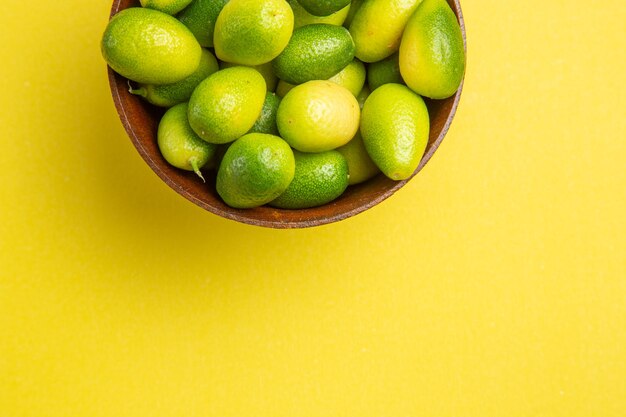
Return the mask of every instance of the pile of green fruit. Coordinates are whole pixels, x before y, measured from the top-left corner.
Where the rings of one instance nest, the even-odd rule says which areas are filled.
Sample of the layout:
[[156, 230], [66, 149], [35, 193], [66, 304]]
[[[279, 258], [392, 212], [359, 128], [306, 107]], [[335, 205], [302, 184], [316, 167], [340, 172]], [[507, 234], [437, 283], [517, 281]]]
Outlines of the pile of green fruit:
[[163, 156], [174, 167], [195, 172], [204, 180], [201, 169], [217, 169], [216, 189], [226, 204], [236, 208], [251, 208], [267, 204], [278, 208], [297, 209], [325, 205], [342, 195], [349, 185], [364, 182], [381, 172], [393, 180], [405, 180], [414, 173], [426, 149], [430, 130], [428, 110], [422, 98], [443, 99], [456, 94], [465, 72], [465, 54], [461, 30], [454, 12], [444, 0], [141, 0], [142, 7], [127, 8], [113, 17], [106, 28], [101, 45], [104, 58], [113, 70], [135, 83], [130, 91], [155, 105], [168, 108], [160, 123], [156, 140]]

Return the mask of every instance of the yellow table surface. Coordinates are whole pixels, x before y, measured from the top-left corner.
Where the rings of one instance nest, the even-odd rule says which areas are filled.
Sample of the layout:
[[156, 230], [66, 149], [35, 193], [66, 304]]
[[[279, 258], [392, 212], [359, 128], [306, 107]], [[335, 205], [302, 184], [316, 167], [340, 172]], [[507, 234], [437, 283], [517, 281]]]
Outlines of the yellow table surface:
[[243, 225], [209, 214], [171, 191], [142, 161], [122, 129], [110, 97], [99, 42], [111, 4], [105, 0], [31, 1], [3, 1], [0, 25], [0, 417], [421, 417], [623, 417], [626, 413], [626, 4], [621, 0], [596, 2], [464, 0], [469, 46], [466, 85], [459, 112], [444, 143], [425, 170], [393, 198], [359, 216], [337, 224], [309, 230], [275, 231]]

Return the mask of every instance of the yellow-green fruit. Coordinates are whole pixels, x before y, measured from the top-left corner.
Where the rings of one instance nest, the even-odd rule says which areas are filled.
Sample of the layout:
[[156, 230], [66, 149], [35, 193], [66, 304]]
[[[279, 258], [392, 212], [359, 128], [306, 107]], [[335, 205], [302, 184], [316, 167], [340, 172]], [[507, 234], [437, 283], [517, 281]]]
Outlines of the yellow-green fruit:
[[356, 58], [350, 64], [337, 74], [329, 79], [329, 80], [348, 89], [353, 95], [357, 96], [362, 91], [366, 77], [366, 70], [364, 64]]
[[328, 16], [316, 16], [309, 13], [299, 4], [297, 0], [288, 0], [291, 7], [294, 13], [294, 29], [308, 25], [321, 23], [341, 26], [344, 22], [348, 14], [350, 9], [349, 5], [338, 11]]
[[276, 88], [276, 93], [278, 97], [283, 98], [287, 95], [287, 93], [293, 89], [296, 85], [291, 84], [286, 82], [280, 79]]
[[393, 180], [404, 180], [410, 178], [418, 166], [426, 148], [428, 141], [430, 125], [428, 111], [423, 99], [404, 85], [396, 84], [385, 84], [372, 92], [366, 101], [362, 113], [361, 133], [367, 152], [374, 162], [385, 175]]
[[194, 0], [191, 4], [178, 14], [177, 17], [184, 25], [188, 27], [202, 46], [207, 47], [213, 47], [213, 40], [215, 24], [218, 16], [222, 9], [229, 0]]
[[400, 71], [407, 85], [418, 94], [435, 99], [443, 99], [454, 95], [460, 86], [465, 72], [465, 52], [461, 29], [454, 13], [445, 0], [424, 0], [408, 23], [402, 39], [400, 50]]
[[223, 158], [218, 171], [217, 180], [217, 192], [228, 206], [241, 209], [257, 207], [270, 202], [283, 193], [294, 178], [295, 168], [295, 162], [293, 152], [287, 143], [277, 136], [257, 133], [251, 133], [240, 138], [229, 147]]
[[196, 87], [205, 79], [212, 74], [218, 71], [218, 64], [216, 59], [208, 50], [204, 50], [198, 68], [192, 75], [177, 83], [156, 85], [150, 84], [140, 84], [138, 88], [129, 90], [132, 94], [139, 95], [152, 104], [163, 107], [170, 107], [180, 103], [188, 101]]
[[190, 4], [192, 0], [141, 0], [140, 2], [142, 6], [148, 8], [157, 10], [166, 13], [170, 15], [174, 15], [182, 10]]
[[356, 46], [356, 57], [365, 62], [370, 63], [380, 61], [391, 55], [398, 50], [404, 29], [409, 19], [418, 6], [421, 0], [366, 0], [355, 14], [350, 26], [350, 31]]
[[246, 134], [253, 126], [260, 114], [266, 97], [266, 87], [264, 79], [256, 70], [246, 67], [233, 67], [216, 72], [201, 83], [192, 94], [189, 103], [188, 117], [193, 130], [203, 139], [209, 143], [220, 144], [231, 142]]
[[345, 158], [347, 162], [349, 171], [349, 185], [355, 185], [366, 181], [377, 175], [380, 171], [367, 152], [360, 132], [357, 132], [356, 136], [347, 144], [337, 149]]
[[329, 203], [341, 196], [348, 186], [348, 165], [344, 157], [338, 151], [330, 151], [319, 153], [302, 153], [294, 150], [295, 162], [295, 175], [288, 188], [276, 199], [269, 204], [272, 206], [285, 209], [302, 209], [316, 207]]
[[276, 119], [279, 105], [281, 100], [274, 92], [268, 92], [261, 113], [259, 117], [250, 131], [250, 133], [264, 133], [276, 135], [279, 135]]
[[142, 8], [130, 8], [122, 11], [113, 17], [109, 23], [103, 35], [101, 46], [102, 55], [110, 67], [119, 74], [133, 81], [149, 84], [168, 84], [180, 81], [194, 73], [198, 67], [202, 53], [202, 49], [192, 33], [181, 23], [173, 17], [155, 10]]
[[371, 93], [371, 92], [370, 88], [366, 85], [365, 85], [357, 97], [357, 100], [361, 109], [363, 108], [365, 102]]
[[337, 148], [349, 142], [354, 136], [359, 128], [360, 112], [357, 100], [347, 89], [329, 81], [322, 81], [316, 80], [294, 87], [283, 99], [278, 110], [277, 121], [280, 134], [293, 148], [303, 152], [321, 152]]
[[345, 27], [349, 28], [356, 13], [359, 10], [363, 3], [363, 0], [352, 0], [348, 14], [345, 20], [344, 25]]
[[298, 0], [301, 6], [307, 11], [311, 14], [315, 16], [328, 16], [332, 14], [337, 12], [350, 4], [350, 0]]
[[243, 65], [260, 65], [271, 61], [279, 55], [287, 45], [291, 37], [294, 25], [294, 17], [292, 9], [285, 0], [231, 0], [224, 6], [217, 19], [214, 35], [214, 43], [216, 54], [220, 60]]
[[373, 63], [368, 66], [367, 75], [369, 87], [372, 91], [385, 84], [391, 83], [404, 84], [400, 71], [399, 62], [399, 54], [396, 53], [391, 56], [379, 62]]
[[157, 140], [161, 153], [168, 163], [177, 168], [189, 171], [194, 171], [200, 178], [204, 179], [200, 171], [214, 155], [217, 147], [204, 141], [196, 135], [189, 124], [187, 117], [187, 103], [183, 103], [170, 108], [162, 118], [158, 127]]
[[[274, 72], [273, 67], [271, 62], [267, 62], [269, 63], [250, 67], [256, 70], [264, 77], [268, 91], [274, 91], [276, 88], [278, 83], [278, 79]], [[240, 65], [227, 62], [220, 62], [220, 69], [230, 68], [236, 66]]]

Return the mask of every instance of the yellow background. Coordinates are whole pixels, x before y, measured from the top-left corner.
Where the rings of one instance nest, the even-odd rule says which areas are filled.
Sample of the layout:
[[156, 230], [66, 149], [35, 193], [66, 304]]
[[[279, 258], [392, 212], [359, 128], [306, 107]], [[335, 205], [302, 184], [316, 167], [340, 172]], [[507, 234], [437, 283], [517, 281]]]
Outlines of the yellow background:
[[311, 230], [275, 231], [242, 225], [208, 214], [173, 192], [143, 163], [122, 129], [110, 98], [99, 42], [111, 4], [105, 0], [33, 1], [7, 0], [0, 14], [0, 411], [1, 417], [248, 417], [518, 417], [623, 417], [626, 413], [626, 41], [624, 0], [593, 2], [464, 0], [470, 60], [465, 91], [454, 125], [437, 154], [422, 173], [393, 198], [352, 220]]

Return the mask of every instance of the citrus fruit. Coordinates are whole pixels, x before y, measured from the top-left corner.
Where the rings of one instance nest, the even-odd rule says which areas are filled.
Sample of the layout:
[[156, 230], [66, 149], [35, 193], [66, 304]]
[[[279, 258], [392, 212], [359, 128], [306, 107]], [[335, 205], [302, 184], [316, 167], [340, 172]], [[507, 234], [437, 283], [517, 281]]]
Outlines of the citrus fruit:
[[368, 83], [369, 87], [372, 91], [384, 84], [390, 83], [405, 84], [400, 72], [399, 63], [399, 53], [394, 53], [393, 55], [379, 62], [372, 63], [368, 66], [367, 75]]
[[142, 97], [152, 104], [163, 107], [170, 107], [183, 102], [188, 101], [197, 85], [209, 76], [218, 70], [218, 64], [216, 59], [208, 50], [203, 50], [199, 66], [193, 74], [186, 78], [176, 83], [170, 84], [161, 84], [157, 85], [151, 84], [140, 84], [138, 88], [129, 90], [131, 93]]
[[465, 53], [462, 34], [458, 21], [453, 11], [445, 0], [424, 0], [408, 23], [405, 31], [400, 49], [400, 69], [403, 77], [409, 87], [418, 94], [435, 99], [443, 99], [454, 95], [460, 86], [465, 72]]
[[366, 77], [366, 70], [364, 64], [357, 59], [355, 59], [338, 73], [328, 80], [331, 81], [348, 89], [353, 95], [357, 96], [362, 91]]
[[367, 152], [375, 163], [384, 174], [393, 180], [404, 180], [409, 178], [417, 167], [428, 143], [430, 125], [428, 111], [422, 98], [407, 87], [399, 84], [385, 84], [372, 92], [364, 104], [362, 113], [361, 132]]
[[363, 89], [362, 90], [357, 97], [357, 100], [361, 109], [362, 109], [365, 102], [371, 93], [371, 91], [367, 85], [364, 85]]
[[377, 175], [380, 171], [367, 152], [360, 132], [357, 132], [356, 136], [347, 144], [337, 149], [346, 159], [348, 165], [349, 177], [349, 184], [352, 185], [358, 184], [366, 181]]
[[258, 133], [251, 133], [240, 138], [231, 145], [226, 152], [220, 165], [217, 176], [217, 191], [226, 204], [234, 208], [252, 208], [268, 203], [276, 198], [285, 191], [293, 179], [295, 170], [295, 162], [293, 153], [288, 144], [279, 137], [271, 135]]
[[141, 0], [140, 2], [142, 6], [148, 8], [157, 10], [166, 13], [170, 15], [174, 15], [182, 10], [190, 4], [192, 0]]
[[297, 0], [303, 8], [311, 14], [315, 16], [328, 16], [332, 14], [337, 12], [350, 4], [350, 0]]
[[168, 163], [177, 168], [189, 171], [194, 171], [204, 182], [204, 179], [200, 171], [213, 156], [217, 146], [207, 143], [197, 136], [189, 124], [187, 117], [187, 103], [183, 103], [173, 107], [166, 112], [162, 118], [158, 127], [157, 140], [158, 146], [163, 156]]
[[276, 88], [276, 93], [280, 98], [284, 98], [287, 93], [292, 90], [295, 86], [295, 85], [286, 82], [282, 80], [279, 80], [279, 81]]
[[363, 3], [363, 0], [352, 0], [351, 2], [349, 11], [347, 16], [344, 22], [344, 26], [348, 28], [349, 28], [350, 25], [357, 11], [359, 10]]
[[326, 24], [312, 24], [300, 28], [294, 31], [292, 37], [284, 51], [273, 62], [276, 75], [281, 79], [292, 84], [300, 84], [312, 80], [325, 80], [335, 75], [353, 61], [355, 47], [349, 32], [344, 27]]
[[315, 80], [295, 87], [284, 97], [279, 107], [277, 117], [278, 128], [281, 135], [293, 148], [303, 152], [321, 152], [334, 149], [347, 143], [353, 138], [359, 128], [360, 112], [357, 100], [347, 89], [332, 82]]
[[142, 8], [130, 8], [122, 11], [114, 16], [110, 21], [103, 35], [101, 43], [101, 50], [104, 58], [110, 67], [119, 74], [133, 81], [150, 84], [166, 84], [178, 82], [192, 74], [198, 67], [202, 53], [202, 49], [193, 35], [185, 26], [173, 17], [155, 10]]
[[[274, 91], [277, 86], [278, 79], [274, 73], [273, 67], [271, 62], [261, 65], [253, 66], [249, 66], [259, 72], [264, 78], [266, 83], [267, 91]], [[240, 65], [227, 62], [220, 62], [220, 68], [222, 69], [234, 67]]]
[[250, 131], [250, 133], [264, 133], [276, 135], [279, 134], [276, 121], [278, 108], [281, 100], [275, 93], [267, 92], [266, 98], [260, 115], [259, 117]]
[[260, 65], [271, 61], [279, 55], [287, 45], [291, 36], [294, 25], [294, 18], [292, 9], [285, 0], [230, 0], [224, 7], [220, 13], [215, 24], [214, 43], [216, 54], [223, 61], [245, 65]]
[[302, 153], [294, 150], [295, 164], [295, 172], [293, 180], [285, 191], [276, 199], [271, 202], [270, 206], [286, 209], [302, 209], [320, 206], [328, 203], [340, 197], [348, 186], [348, 165], [341, 153], [332, 150], [327, 152], [317, 153]]
[[365, 62], [370, 63], [379, 61], [389, 56], [398, 50], [404, 29], [409, 19], [418, 6], [421, 0], [368, 0], [363, 3], [354, 16], [350, 26], [350, 31], [356, 46], [356, 57]]
[[261, 113], [267, 92], [264, 79], [256, 70], [246, 67], [234, 67], [218, 71], [197, 86], [190, 99], [188, 113], [189, 121], [193, 129], [201, 138], [210, 143], [220, 144], [231, 142], [242, 136], [250, 130]]
[[349, 5], [338, 11], [328, 16], [315, 16], [311, 14], [299, 4], [297, 0], [288, 0], [291, 7], [294, 13], [294, 29], [311, 24], [323, 23], [342, 26], [346, 18], [350, 9]]
[[191, 4], [178, 14], [177, 17], [184, 25], [188, 27], [202, 46], [207, 47], [213, 47], [213, 40], [215, 24], [218, 16], [222, 9], [229, 0], [194, 0]]

